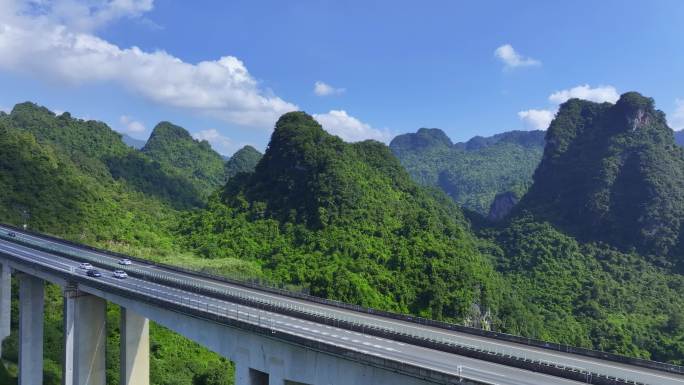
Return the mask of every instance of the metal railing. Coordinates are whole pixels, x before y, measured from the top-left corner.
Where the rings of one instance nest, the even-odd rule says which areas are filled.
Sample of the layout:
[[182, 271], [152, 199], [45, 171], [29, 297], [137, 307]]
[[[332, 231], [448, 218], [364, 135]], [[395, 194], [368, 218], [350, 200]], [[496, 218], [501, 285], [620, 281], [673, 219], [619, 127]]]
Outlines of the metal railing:
[[[438, 350], [543, 373], [594, 384], [636, 384], [626, 380], [613, 377], [606, 374], [592, 372], [586, 369], [517, 354], [517, 349], [489, 349], [461, 343], [450, 338], [435, 338], [433, 333], [417, 331], [413, 328], [389, 328], [378, 322], [358, 322], [355, 317], [346, 317], [312, 309], [308, 307], [294, 304], [284, 304], [279, 301], [252, 295], [236, 289], [221, 289], [200, 284], [196, 280], [179, 278], [150, 271], [141, 267], [120, 265], [111, 259], [89, 255], [74, 255], [73, 250], [60, 244], [38, 245], [23, 239], [12, 238], [0, 233], [1, 238], [49, 252], [60, 254], [106, 268], [123, 270], [134, 276], [158, 284], [170, 284], [174, 287], [197, 294], [223, 298], [236, 304], [236, 316], [243, 314], [248, 318], [244, 321], [250, 323], [252, 315], [248, 312], [240, 312], [238, 306], [243, 305], [259, 310], [287, 315], [322, 324]], [[196, 310], [210, 312], [210, 304], [204, 303], [201, 309], [199, 300], [188, 298], [186, 304], [181, 296], [180, 304], [188, 306]], [[262, 326], [260, 317], [257, 312], [258, 326]]]

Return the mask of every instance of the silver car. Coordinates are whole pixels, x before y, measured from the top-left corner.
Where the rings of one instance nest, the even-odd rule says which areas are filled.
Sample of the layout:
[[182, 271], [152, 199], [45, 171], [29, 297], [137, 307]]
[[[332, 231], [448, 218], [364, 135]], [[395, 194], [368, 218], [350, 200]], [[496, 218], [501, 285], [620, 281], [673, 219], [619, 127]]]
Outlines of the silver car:
[[113, 272], [113, 276], [114, 278], [123, 279], [127, 278], [128, 276], [126, 272], [121, 270], [116, 270]]
[[131, 265], [132, 263], [133, 262], [129, 259], [126, 258], [119, 260], [118, 264], [121, 265]]
[[79, 264], [79, 269], [85, 270], [89, 270], [93, 269], [93, 267], [90, 263], [84, 262]]

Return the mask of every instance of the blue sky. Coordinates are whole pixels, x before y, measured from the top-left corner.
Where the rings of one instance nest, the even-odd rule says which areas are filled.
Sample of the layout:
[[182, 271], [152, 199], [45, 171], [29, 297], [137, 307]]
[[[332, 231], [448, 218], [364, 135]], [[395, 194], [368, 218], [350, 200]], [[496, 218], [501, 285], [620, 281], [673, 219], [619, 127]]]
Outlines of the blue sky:
[[183, 126], [197, 137], [209, 140], [217, 151], [229, 154], [246, 143], [264, 149], [277, 116], [296, 108], [312, 113], [330, 131], [350, 141], [371, 138], [386, 141], [399, 134], [425, 127], [441, 127], [455, 142], [514, 129], [545, 128], [559, 104], [570, 96], [599, 101], [615, 101], [619, 93], [634, 90], [655, 98], [658, 107], [667, 113], [673, 128], [684, 129], [684, 1], [518, 1], [212, 1], [94, 0], [0, 0], [0, 70], [0, 108], [9, 109], [17, 102], [31, 100], [57, 111], [69, 111], [75, 116], [106, 121], [113, 128], [138, 138], [146, 138], [156, 123], [165, 119]]

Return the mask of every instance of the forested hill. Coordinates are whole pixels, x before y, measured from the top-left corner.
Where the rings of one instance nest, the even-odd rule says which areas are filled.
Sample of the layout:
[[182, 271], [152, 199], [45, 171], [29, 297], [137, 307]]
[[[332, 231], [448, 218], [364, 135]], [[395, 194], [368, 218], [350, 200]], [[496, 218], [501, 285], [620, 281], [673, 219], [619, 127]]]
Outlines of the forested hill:
[[[171, 228], [177, 223], [179, 213], [174, 207], [189, 208], [202, 204], [199, 194], [184, 176], [164, 171], [159, 163], [123, 143], [120, 135], [101, 122], [74, 119], [67, 113], [56, 115], [47, 109], [31, 103], [23, 103], [16, 106], [10, 114], [0, 113], [0, 222], [19, 225], [26, 222], [29, 229], [48, 233], [79, 242], [146, 257], [165, 258], [180, 265], [182, 253], [175, 245]], [[151, 383], [155, 385], [205, 383], [200, 378], [214, 377], [216, 385], [231, 385], [230, 365], [205, 349], [157, 325], [151, 324], [151, 340], [155, 350], [151, 354]], [[62, 338], [62, 293], [59, 287], [49, 284], [46, 289], [44, 385], [57, 385], [61, 383]], [[118, 364], [118, 308], [108, 307], [107, 383], [119, 383]], [[4, 378], [4, 364], [8, 364], [11, 373], [16, 374], [18, 335], [15, 327], [12, 334], [3, 344], [3, 362], [0, 366], [0, 383], [15, 384], [17, 378]], [[211, 266], [228, 264], [234, 269], [240, 269], [240, 261], [222, 261]], [[13, 325], [17, 325], [17, 312], [13, 312]], [[13, 290], [15, 307], [17, 290]], [[186, 257], [193, 263], [199, 260]]]
[[285, 114], [278, 122], [266, 152], [252, 174], [241, 174], [229, 180], [220, 197], [210, 202], [207, 209], [190, 213], [179, 223], [178, 232], [186, 247], [212, 260], [234, 257], [259, 264], [270, 281], [308, 288], [313, 294], [359, 304], [494, 328], [501, 331], [636, 356], [681, 363], [684, 356], [684, 278], [652, 265], [635, 253], [626, 254], [600, 244], [584, 244], [548, 225], [523, 216], [482, 233], [480, 239], [473, 235], [456, 205], [439, 191], [425, 188], [414, 183], [385, 145], [372, 141], [349, 144], [324, 132], [312, 118], [302, 112]]
[[247, 145], [234, 153], [225, 163], [225, 174], [228, 179], [240, 173], [247, 172], [253, 172], [258, 162], [262, 158], [263, 154], [251, 146]]
[[684, 150], [675, 144], [673, 132], [667, 125], [664, 113], [654, 108], [654, 101], [637, 93], [625, 93], [616, 104], [600, 104], [574, 99], [562, 105], [547, 134], [547, 144], [542, 161], [534, 176], [534, 183], [520, 204], [519, 210], [531, 212], [539, 220], [549, 221], [584, 240], [598, 240], [607, 242], [624, 250], [634, 248], [642, 253], [666, 258], [671, 262], [682, 262], [682, 221], [684, 217]]
[[193, 138], [188, 131], [181, 127], [168, 122], [161, 122], [155, 126], [149, 139], [141, 151], [150, 158], [160, 163], [165, 170], [182, 175], [193, 183], [204, 199], [226, 182], [223, 158], [213, 150], [207, 141], [200, 141]]
[[415, 180], [424, 185], [438, 187], [448, 194], [455, 202], [469, 209], [486, 216], [496, 194], [512, 191], [518, 197], [522, 196], [531, 182], [531, 177], [541, 157], [544, 145], [544, 131], [511, 131], [488, 137], [475, 137], [464, 143], [453, 143], [442, 130], [421, 128], [415, 133], [399, 135], [390, 142], [390, 148]]
[[[102, 122], [74, 118], [67, 112], [57, 116], [46, 108], [27, 102], [16, 105], [10, 114], [0, 114], [0, 123], [5, 129], [6, 141], [18, 135], [35, 144], [41, 153], [46, 151], [51, 154], [50, 158], [65, 164], [64, 169], [59, 171], [78, 173], [103, 187], [118, 183], [115, 187], [106, 187], [113, 191], [124, 190], [128, 193], [140, 193], [177, 208], [184, 208], [202, 205], [202, 200], [199, 192], [188, 179], [176, 172], [163, 170], [159, 164], [123, 142], [121, 136]], [[26, 190], [18, 189], [14, 194], [24, 200], [31, 200], [35, 195], [28, 194]], [[4, 170], [15, 173], [31, 172], [32, 167], [12, 168]], [[55, 204], [65, 204], [70, 201], [79, 202], [75, 197]], [[25, 154], [33, 161], [40, 159], [30, 153]], [[40, 184], [36, 177], [25, 180]], [[18, 206], [31, 206], [28, 201]], [[13, 163], [21, 158], [5, 160]], [[48, 204], [54, 200], [50, 199], [42, 204]]]
[[315, 295], [381, 308], [463, 321], [473, 306], [483, 310], [497, 307], [500, 295], [499, 282], [488, 259], [481, 255], [459, 209], [439, 192], [431, 192], [413, 182], [385, 145], [372, 141], [349, 144], [325, 132], [311, 116], [301, 112], [284, 114], [277, 123], [267, 150], [253, 173], [239, 175], [229, 180], [218, 201], [213, 201], [206, 210], [190, 214], [179, 226], [189, 248], [210, 258], [236, 257], [260, 262], [273, 280], [306, 287]]
[[[417, 185], [385, 145], [371, 141], [350, 144], [326, 133], [311, 117], [301, 112], [285, 114], [278, 122], [264, 157], [248, 148], [235, 154], [236, 164], [246, 165], [205, 201], [184, 172], [123, 144], [119, 135], [102, 123], [75, 119], [67, 114], [57, 115], [32, 104], [21, 104], [10, 114], [0, 113], [0, 222], [21, 223], [26, 210], [29, 227], [78, 241], [214, 273], [261, 279], [309, 291], [313, 294], [359, 304], [486, 327], [505, 332], [681, 364], [684, 356], [684, 276], [654, 264], [635, 252], [622, 252], [603, 243], [583, 243], [530, 215], [519, 213], [495, 228], [486, 228], [476, 237], [456, 204], [438, 189]], [[155, 348], [151, 370], [154, 384], [189, 383], [208, 374], [207, 360], [212, 360], [211, 373], [229, 373], [217, 357], [153, 325]], [[481, 138], [454, 146], [443, 133], [422, 130], [415, 138], [418, 145], [473, 153], [507, 144], [535, 147], [535, 140], [515, 139], [517, 133], [495, 138]], [[59, 341], [61, 322], [58, 312], [47, 312], [46, 331], [47, 341]], [[46, 373], [59, 373], [59, 349], [50, 349]], [[198, 146], [185, 132], [171, 127], [167, 139], [175, 133], [191, 152]], [[48, 291], [49, 307], [60, 309], [60, 292]], [[117, 383], [118, 370], [110, 366], [107, 383]], [[116, 326], [109, 330], [109, 346], [116, 347]], [[45, 384], [59, 384], [58, 375]], [[644, 113], [637, 121], [650, 121]], [[225, 385], [231, 383], [224, 379], [215, 383]]]

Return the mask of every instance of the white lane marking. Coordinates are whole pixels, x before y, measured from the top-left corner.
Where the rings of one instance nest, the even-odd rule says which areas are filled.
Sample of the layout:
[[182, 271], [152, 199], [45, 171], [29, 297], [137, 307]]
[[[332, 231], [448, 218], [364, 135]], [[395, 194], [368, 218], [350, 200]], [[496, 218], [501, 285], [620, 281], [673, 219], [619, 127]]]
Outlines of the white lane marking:
[[[143, 288], [145, 291], [149, 292], [150, 290], [148, 281], [135, 279], [135, 278], [128, 280], [120, 281], [105, 275], [104, 279], [98, 280], [113, 286], [118, 286], [122, 285], [126, 286], [131, 285]], [[384, 357], [380, 354], [362, 349], [356, 349], [353, 347], [341, 345], [345, 348], [353, 350], [357, 350], [363, 353], [375, 356]], [[188, 293], [189, 297], [193, 295], [198, 298], [202, 298], [211, 300], [215, 303], [223, 301], [208, 297], [201, 296], [193, 293]], [[148, 295], [154, 298], [158, 298], [167, 302], [169, 298], [159, 297], [145, 293], [143, 290], [142, 294]], [[39, 255], [33, 255], [28, 258], [36, 259], [36, 257], [44, 259], [48, 259]], [[139, 285], [132, 282], [138, 282], [146, 284], [144, 285]], [[311, 338], [311, 337], [303, 335], [299, 335], [305, 338]], [[331, 343], [328, 341], [323, 341], [319, 339], [320, 342]], [[58, 261], [51, 260], [50, 263], [54, 263]], [[196, 302], [201, 302], [198, 300], [192, 299]], [[168, 292], [163, 294], [169, 296]], [[290, 332], [282, 330], [283, 332], [290, 333]], [[190, 300], [192, 298], [186, 297]], [[55, 258], [61, 258], [60, 256]]]
[[[459, 338], [476, 341], [481, 344], [489, 344], [498, 346], [507, 349], [529, 352], [538, 355], [558, 358], [563, 360], [580, 362], [591, 365], [596, 371], [596, 367], [602, 367], [661, 378], [677, 380], [677, 379], [656, 374], [646, 371], [641, 371], [605, 363], [600, 360], [591, 361], [578, 358], [568, 355], [555, 354], [555, 352], [538, 349], [531, 349], [522, 345], [511, 343], [500, 343], [493, 340], [478, 338], [459, 332], [448, 333], [430, 328], [423, 328], [421, 332], [426, 332], [444, 335], [453, 338]], [[251, 290], [217, 281], [210, 281], [202, 278], [181, 274], [165, 269], [150, 265], [138, 265], [141, 267], [162, 272], [182, 278], [188, 278], [203, 282], [208, 283], [215, 287], [225, 288], [228, 287], [234, 288], [240, 291], [295, 304], [299, 304], [313, 308], [323, 309], [328, 312], [335, 312], [345, 314], [338, 310], [303, 301], [297, 301], [290, 298], [270, 295], [262, 292]], [[40, 242], [46, 242], [82, 253], [86, 253], [115, 261], [117, 259], [112, 256], [105, 254], [88, 250], [82, 250], [72, 246], [66, 245], [50, 240], [37, 237], [19, 232], [24, 238], [34, 239]], [[362, 313], [349, 310], [345, 313], [353, 313], [354, 317], [373, 320], [378, 322], [397, 325], [407, 328], [415, 329], [420, 331], [421, 329], [416, 326], [409, 323], [401, 323], [379, 318], [367, 316]], [[544, 358], [545, 361], [551, 362], [553, 361]], [[563, 361], [555, 363], [563, 365]], [[461, 343], [457, 339], [454, 343]]]

